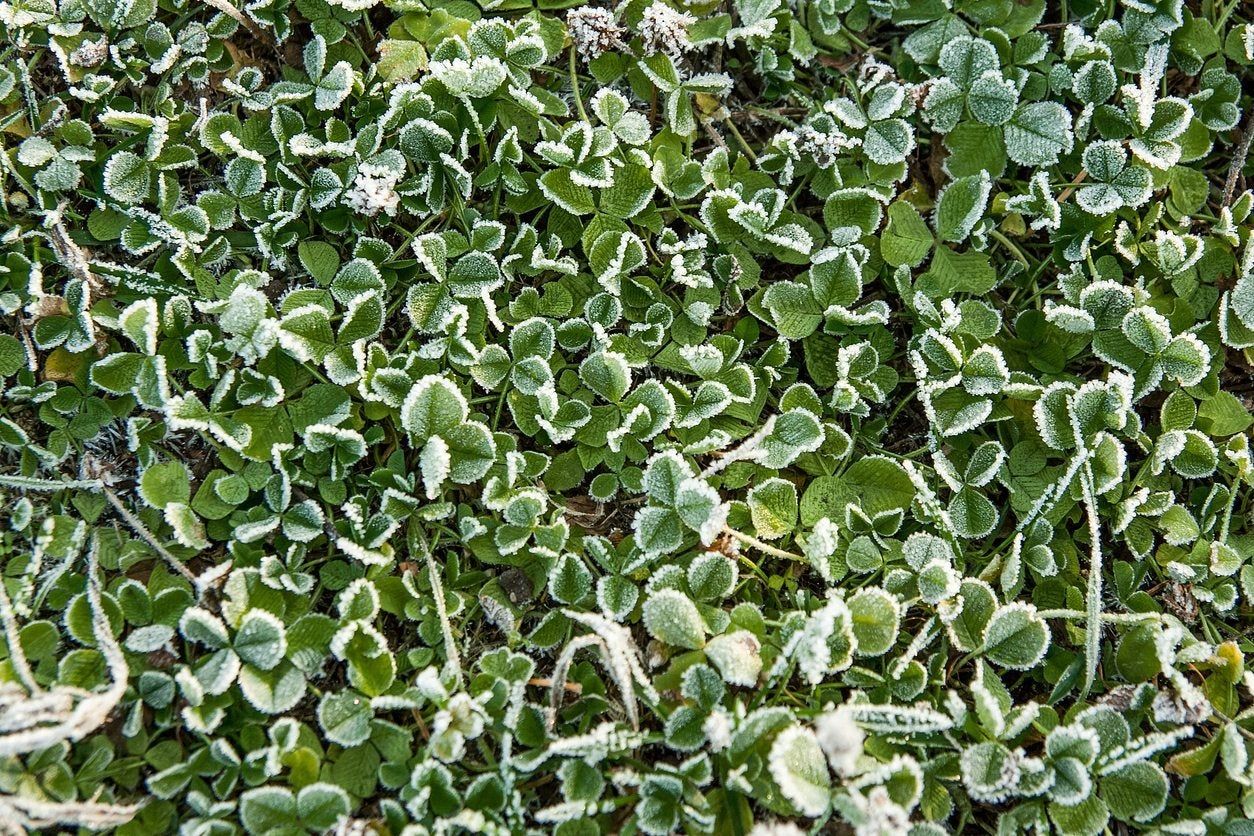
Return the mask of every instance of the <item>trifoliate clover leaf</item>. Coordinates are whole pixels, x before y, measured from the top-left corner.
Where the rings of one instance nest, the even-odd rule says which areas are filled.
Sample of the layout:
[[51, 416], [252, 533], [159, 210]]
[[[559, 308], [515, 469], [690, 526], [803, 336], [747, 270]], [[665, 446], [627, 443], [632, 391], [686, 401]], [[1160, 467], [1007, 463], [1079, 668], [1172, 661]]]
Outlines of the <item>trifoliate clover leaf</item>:
[[1148, 170], [1134, 164], [1128, 164], [1128, 154], [1119, 143], [1113, 141], [1093, 142], [1086, 148], [1083, 155], [1084, 167], [1089, 176], [1089, 182], [1079, 188], [1075, 196], [1077, 204], [1086, 211], [1095, 215], [1105, 215], [1125, 206], [1136, 208], [1149, 198], [1151, 190], [1151, 176]]
[[445, 378], [431, 374], [414, 384], [401, 407], [401, 425], [422, 445], [420, 455], [424, 485], [429, 499], [436, 499], [444, 482], [451, 481], [456, 484], [467, 484], [481, 478], [491, 466], [496, 456], [496, 445], [491, 433], [482, 422], [468, 420], [469, 408], [465, 398], [457, 388]]
[[1000, 60], [993, 44], [986, 39], [962, 36], [953, 39], [944, 44], [940, 50], [938, 62], [941, 69], [960, 89], [969, 90], [975, 82], [987, 72], [999, 68]]

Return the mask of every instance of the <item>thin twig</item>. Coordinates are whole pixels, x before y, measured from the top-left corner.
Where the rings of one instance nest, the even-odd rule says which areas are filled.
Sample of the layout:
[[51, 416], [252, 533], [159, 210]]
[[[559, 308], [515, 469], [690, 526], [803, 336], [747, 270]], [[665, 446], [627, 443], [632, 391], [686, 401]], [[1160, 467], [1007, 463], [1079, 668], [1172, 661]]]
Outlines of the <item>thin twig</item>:
[[1088, 174], [1086, 170], [1081, 170], [1079, 173], [1071, 182], [1060, 194], [1057, 202], [1060, 204], [1066, 201], [1080, 184], [1086, 179]]
[[[528, 685], [546, 688], [552, 688], [554, 684], [552, 678], [540, 677], [535, 677], [528, 680]], [[567, 681], [562, 684], [562, 688], [567, 691], [577, 695], [582, 694], [582, 684]]]
[[1230, 205], [1234, 196], [1237, 182], [1247, 160], [1254, 135], [1254, 104], [1252, 104], [1242, 129], [1243, 134], [1231, 161], [1225, 182], [1222, 204], [1225, 207]]
[[199, 579], [149, 531], [143, 522], [123, 504], [115, 492], [101, 483], [100, 489], [107, 500], [132, 530], [160, 556], [172, 569], [193, 585], [199, 595], [203, 592]]
[[703, 120], [701, 123], [704, 129], [717, 146], [726, 151], [730, 150], [721, 135], [716, 131], [711, 123]]

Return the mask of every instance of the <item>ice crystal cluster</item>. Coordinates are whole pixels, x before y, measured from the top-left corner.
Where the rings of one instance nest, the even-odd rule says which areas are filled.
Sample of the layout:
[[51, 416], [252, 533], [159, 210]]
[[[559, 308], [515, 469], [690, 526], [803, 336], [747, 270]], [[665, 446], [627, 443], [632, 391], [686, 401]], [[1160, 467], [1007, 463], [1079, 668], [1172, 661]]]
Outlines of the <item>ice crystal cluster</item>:
[[630, 0], [617, 4], [519, 0], [0, 0], [0, 832], [226, 835], [665, 834], [920, 836], [1029, 833], [1254, 836], [1254, 273], [1254, 10], [1239, 0]]

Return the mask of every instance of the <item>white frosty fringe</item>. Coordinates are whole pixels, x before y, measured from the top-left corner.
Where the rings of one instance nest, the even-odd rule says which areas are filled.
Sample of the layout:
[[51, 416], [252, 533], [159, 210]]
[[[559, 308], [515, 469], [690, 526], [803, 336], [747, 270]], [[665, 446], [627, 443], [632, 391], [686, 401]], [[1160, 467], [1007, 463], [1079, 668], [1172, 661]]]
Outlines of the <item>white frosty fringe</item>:
[[[7, 594], [0, 587], [0, 613], [10, 657], [24, 684], [0, 683], [0, 758], [30, 753], [66, 741], [78, 741], [102, 726], [126, 692], [129, 669], [103, 607], [98, 567], [98, 540], [93, 538], [87, 558], [87, 597], [91, 614], [92, 631], [107, 668], [110, 683], [105, 690], [97, 692], [70, 686], [59, 686], [46, 691], [35, 682], [17, 635], [16, 618]], [[56, 803], [10, 795], [0, 796], [0, 812], [8, 832], [25, 833], [26, 829], [62, 825], [101, 828], [126, 823], [138, 810], [140, 805], [114, 805], [85, 802]]]
[[656, 703], [659, 699], [640, 658], [639, 651], [628, 629], [601, 615], [570, 610], [562, 610], [567, 617], [590, 629], [593, 633], [573, 638], [560, 654], [552, 679], [553, 684], [550, 697], [551, 709], [548, 720], [550, 727], [554, 725], [561, 700], [566, 673], [577, 651], [585, 647], [598, 647], [607, 671], [622, 693], [623, 705], [634, 730], [639, 728], [639, 713], [634, 687], [639, 686], [649, 701]]

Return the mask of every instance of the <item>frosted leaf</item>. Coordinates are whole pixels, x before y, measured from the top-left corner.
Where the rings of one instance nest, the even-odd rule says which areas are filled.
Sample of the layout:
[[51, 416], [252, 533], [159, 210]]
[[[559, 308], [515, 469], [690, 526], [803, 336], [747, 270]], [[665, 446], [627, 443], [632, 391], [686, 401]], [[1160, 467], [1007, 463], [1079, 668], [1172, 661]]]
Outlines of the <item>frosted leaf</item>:
[[760, 653], [760, 643], [756, 636], [745, 630], [739, 630], [715, 637], [704, 646], [706, 656], [718, 671], [727, 684], [751, 687], [756, 684], [762, 668], [762, 661]]
[[814, 733], [805, 727], [794, 725], [781, 731], [772, 744], [768, 760], [770, 773], [781, 793], [801, 814], [813, 818], [823, 815], [828, 809], [831, 799], [831, 779], [823, 752]]
[[684, 593], [674, 589], [662, 589], [654, 593], [646, 600], [642, 610], [644, 625], [652, 637], [671, 646], [692, 649], [701, 648], [705, 643], [705, 626], [695, 604]]

